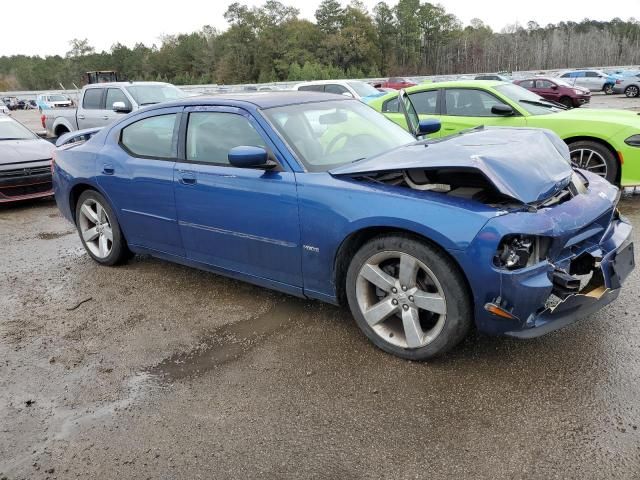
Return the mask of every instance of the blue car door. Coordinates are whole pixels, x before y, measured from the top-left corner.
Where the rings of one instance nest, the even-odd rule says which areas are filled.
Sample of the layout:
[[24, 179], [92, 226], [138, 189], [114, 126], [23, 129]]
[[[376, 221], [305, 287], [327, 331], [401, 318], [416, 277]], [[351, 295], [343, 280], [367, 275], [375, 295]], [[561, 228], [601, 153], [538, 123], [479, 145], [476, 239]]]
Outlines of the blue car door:
[[184, 256], [184, 251], [177, 221], [173, 185], [174, 166], [177, 155], [177, 144], [179, 121], [182, 109], [176, 107], [149, 111], [131, 118], [129, 122], [112, 131], [96, 161], [98, 173], [98, 183], [107, 194], [115, 209], [128, 243], [133, 246], [138, 246], [173, 255]]
[[[175, 165], [175, 180], [174, 184], [178, 221], [187, 257], [229, 271], [251, 276], [259, 283], [261, 279], [295, 287], [294, 291], [301, 291], [302, 283], [299, 217], [295, 174], [290, 171], [266, 133], [249, 112], [235, 107], [193, 107], [185, 110], [182, 121], [180, 159]], [[275, 169], [237, 168], [229, 165], [228, 156], [230, 148], [243, 145], [265, 147], [281, 165]]]

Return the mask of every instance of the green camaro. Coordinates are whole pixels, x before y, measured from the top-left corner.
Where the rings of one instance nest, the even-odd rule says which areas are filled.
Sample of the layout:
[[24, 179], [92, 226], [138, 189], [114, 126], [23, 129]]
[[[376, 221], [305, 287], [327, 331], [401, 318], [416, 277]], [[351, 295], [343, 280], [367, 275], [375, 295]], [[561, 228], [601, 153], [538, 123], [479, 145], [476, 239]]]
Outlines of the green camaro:
[[[480, 126], [520, 126], [546, 128], [558, 134], [569, 146], [572, 160], [577, 167], [587, 169], [623, 186], [640, 185], [640, 114], [632, 111], [584, 109], [565, 110], [562, 106], [546, 100], [523, 88], [510, 83], [494, 81], [475, 81], [454, 81], [419, 85], [405, 89], [422, 119], [433, 118], [440, 120], [443, 129], [430, 137], [447, 136], [469, 128]], [[369, 101], [369, 105], [386, 115], [394, 121], [406, 128], [404, 116], [399, 108], [397, 91]]]

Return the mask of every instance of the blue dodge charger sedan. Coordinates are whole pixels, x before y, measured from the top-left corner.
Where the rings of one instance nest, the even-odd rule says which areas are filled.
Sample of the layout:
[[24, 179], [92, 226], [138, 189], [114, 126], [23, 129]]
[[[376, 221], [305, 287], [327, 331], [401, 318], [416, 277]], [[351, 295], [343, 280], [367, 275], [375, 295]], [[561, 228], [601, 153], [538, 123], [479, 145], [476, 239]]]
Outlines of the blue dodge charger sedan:
[[[617, 211], [619, 189], [594, 174], [571, 167], [567, 146], [549, 130], [480, 128], [438, 141], [420, 140], [359, 101], [316, 92], [258, 92], [209, 98], [194, 98], [152, 106], [128, 115], [98, 132], [81, 132], [62, 140], [52, 167], [56, 200], [63, 215], [75, 224], [88, 254], [101, 265], [116, 265], [133, 253], [143, 253], [215, 272], [294, 295], [349, 306], [360, 329], [379, 348], [407, 359], [427, 359], [454, 347], [473, 326], [489, 334], [529, 338], [560, 328], [613, 302], [634, 265], [631, 225]], [[400, 103], [411, 131], [417, 136], [437, 130], [438, 125], [419, 121], [409, 98], [402, 93]]]

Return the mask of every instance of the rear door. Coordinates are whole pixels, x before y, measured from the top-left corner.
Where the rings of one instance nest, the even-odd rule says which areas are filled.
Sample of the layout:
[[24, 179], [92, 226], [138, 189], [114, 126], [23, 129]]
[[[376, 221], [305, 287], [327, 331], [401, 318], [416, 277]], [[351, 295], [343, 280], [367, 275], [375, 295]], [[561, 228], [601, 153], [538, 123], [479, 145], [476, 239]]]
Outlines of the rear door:
[[183, 258], [184, 252], [177, 221], [173, 185], [173, 175], [177, 152], [178, 128], [182, 107], [153, 110], [133, 117], [123, 127], [111, 132], [112, 137], [106, 142], [104, 148], [96, 158], [97, 170], [99, 171], [98, 182], [107, 194], [115, 207], [128, 243]]
[[440, 118], [442, 126], [442, 136], [452, 135], [463, 130], [480, 126], [526, 126], [525, 118], [516, 112], [513, 116], [497, 115], [491, 112], [493, 105], [506, 105], [503, 101], [494, 95], [486, 91], [472, 88], [448, 88], [444, 90], [442, 108], [443, 114]]
[[[300, 234], [297, 193], [295, 174], [291, 172], [264, 130], [250, 113], [241, 108], [222, 107], [193, 107], [185, 110], [181, 132], [181, 159], [175, 164], [174, 189], [180, 229], [188, 258], [223, 269], [291, 286], [302, 289]], [[228, 162], [228, 151], [237, 146], [258, 146], [266, 148], [280, 166], [274, 169], [236, 168]]]
[[94, 87], [96, 88], [87, 88], [84, 93], [81, 106], [77, 111], [77, 121], [79, 129], [91, 128], [105, 126], [105, 121], [104, 106], [105, 100], [106, 88]]

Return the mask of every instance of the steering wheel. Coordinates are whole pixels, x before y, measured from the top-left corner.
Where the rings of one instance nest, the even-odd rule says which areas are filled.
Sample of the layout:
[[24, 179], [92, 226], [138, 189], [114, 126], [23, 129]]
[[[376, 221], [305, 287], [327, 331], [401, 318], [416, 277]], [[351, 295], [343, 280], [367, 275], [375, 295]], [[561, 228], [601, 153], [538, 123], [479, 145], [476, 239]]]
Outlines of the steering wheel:
[[345, 138], [347, 139], [351, 136], [343, 132], [341, 132], [333, 138], [327, 147], [325, 151], [325, 155], [326, 154], [332, 153], [333, 148], [337, 143], [340, 139]]

